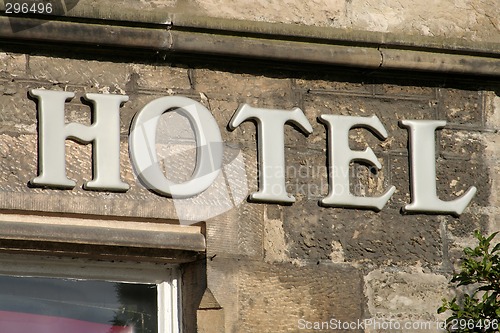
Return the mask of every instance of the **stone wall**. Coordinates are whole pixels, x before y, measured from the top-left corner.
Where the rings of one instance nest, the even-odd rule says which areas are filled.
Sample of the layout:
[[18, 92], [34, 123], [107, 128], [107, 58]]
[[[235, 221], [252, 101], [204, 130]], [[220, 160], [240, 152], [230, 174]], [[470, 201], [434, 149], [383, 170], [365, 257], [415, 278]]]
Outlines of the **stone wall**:
[[[251, 78], [237, 71], [231, 75], [225, 74], [224, 95], [240, 85], [242, 75], [249, 92], [247, 96], [231, 93], [238, 101], [276, 108], [301, 106], [315, 131], [307, 138], [290, 127], [286, 132], [287, 186], [298, 201], [290, 206], [243, 204], [262, 212], [238, 216], [240, 242], [236, 241], [228, 253], [209, 242], [208, 257], [216, 256], [209, 264], [209, 275], [229, 277], [239, 289], [228, 289], [225, 282], [221, 288], [209, 280], [209, 285], [222, 305], [239, 290], [238, 310], [231, 302], [229, 318], [241, 318], [236, 322], [226, 320], [226, 327], [239, 332], [256, 331], [298, 331], [301, 318], [313, 322], [331, 320], [354, 321], [361, 318], [432, 323], [441, 318], [435, 314], [442, 298], [450, 296], [448, 281], [464, 246], [470, 244], [472, 230], [491, 232], [498, 230], [493, 199], [495, 190], [491, 173], [495, 163], [491, 159], [497, 129], [493, 119], [498, 112], [498, 86], [480, 87], [471, 82], [450, 82], [428, 78], [374, 77], [364, 74], [357, 75], [334, 72], [322, 74], [253, 72], [260, 75]], [[317, 200], [327, 194], [325, 128], [316, 121], [319, 114], [331, 114], [364, 116], [377, 115], [388, 131], [390, 137], [382, 143], [363, 130], [352, 130], [352, 148], [363, 149], [367, 144], [373, 148], [384, 168], [375, 174], [363, 166], [353, 166], [351, 174], [352, 192], [358, 195], [381, 195], [391, 184], [396, 186], [397, 192], [381, 212], [320, 207]], [[397, 126], [400, 119], [442, 119], [448, 122], [446, 128], [438, 132], [437, 171], [439, 197], [444, 200], [452, 200], [474, 185], [478, 187], [477, 194], [467, 211], [461, 217], [403, 214], [400, 209], [410, 201], [407, 141], [407, 131]], [[253, 124], [239, 130], [240, 144], [245, 148], [249, 143], [245, 135], [254, 133]], [[203, 90], [213, 106], [220, 99], [215, 92]], [[208, 223], [208, 232], [217, 224], [215, 220]], [[258, 221], [259, 213], [265, 219], [262, 226]], [[250, 250], [240, 245], [248, 245], [254, 243]], [[255, 149], [252, 139], [248, 150]], [[272, 93], [266, 91], [265, 86], [272, 87]], [[250, 87], [260, 87], [258, 92]]]
[[488, 1], [462, 1], [438, 0], [430, 2], [420, 1], [373, 0], [365, 1], [352, 0], [340, 1], [317, 0], [313, 1], [269, 1], [265, 0], [257, 1], [236, 1], [212, 0], [210, 1], [179, 1], [175, 4], [181, 9], [201, 13], [208, 16], [261, 21], [288, 23], [384, 32], [393, 32], [429, 36], [444, 36], [463, 37], [473, 40], [498, 41], [500, 30], [500, 10], [494, 0]]
[[[0, 207], [3, 211], [63, 215], [117, 216], [162, 223], [198, 217], [206, 222], [208, 287], [224, 313], [225, 332], [296, 332], [304, 322], [351, 321], [368, 319], [435, 322], [442, 297], [451, 296], [448, 281], [465, 245], [471, 244], [473, 229], [490, 232], [499, 230], [497, 189], [499, 152], [497, 130], [500, 125], [500, 87], [497, 83], [428, 75], [410, 76], [406, 73], [389, 75], [319, 68], [281, 70], [262, 64], [222, 62], [201, 58], [171, 64], [82, 56], [78, 59], [46, 54], [22, 54], [5, 52], [0, 54]], [[209, 109], [217, 121], [225, 144], [227, 167], [213, 188], [193, 199], [175, 200], [160, 197], [137, 184], [128, 156], [127, 137], [132, 116], [151, 100], [165, 95], [181, 95], [199, 101]], [[74, 190], [33, 189], [26, 184], [37, 174], [37, 126], [36, 103], [27, 96], [28, 90], [35, 88], [73, 91], [78, 96], [66, 105], [68, 121], [90, 123], [90, 109], [79, 101], [85, 92], [127, 94], [131, 98], [121, 109], [121, 158], [122, 176], [132, 187], [127, 193], [92, 192], [81, 189], [83, 181], [91, 178], [91, 148], [67, 141], [67, 176], [78, 181]], [[364, 129], [351, 131], [351, 148], [356, 149], [372, 148], [384, 167], [378, 172], [354, 163], [350, 173], [352, 192], [357, 195], [380, 195], [392, 184], [398, 189], [382, 211], [319, 207], [318, 200], [326, 195], [328, 189], [326, 128], [316, 120], [322, 114], [365, 116], [378, 115], [388, 132], [388, 139], [382, 142]], [[293, 205], [247, 203], [244, 196], [258, 189], [257, 171], [256, 130], [253, 122], [246, 122], [233, 131], [226, 130], [229, 121], [241, 102], [257, 107], [284, 109], [300, 106], [313, 127], [313, 133], [307, 137], [291, 126], [286, 125], [285, 142], [287, 191], [298, 199]], [[401, 208], [410, 201], [408, 164], [407, 131], [397, 125], [401, 119], [439, 119], [448, 121], [446, 128], [437, 132], [437, 182], [439, 198], [450, 201], [474, 185], [479, 191], [461, 217], [443, 215], [403, 214]], [[169, 148], [175, 152], [174, 159], [166, 168], [168, 175], [180, 180], [189, 178], [190, 170], [185, 164], [193, 162], [193, 140], [188, 125], [169, 127], [168, 120], [162, 133], [167, 142], [157, 148], [169, 155]], [[226, 200], [228, 188], [233, 198]]]
[[[223, 0], [141, 0], [117, 0], [109, 12], [102, 9], [107, 5], [102, 2], [90, 0], [80, 0], [77, 6], [67, 15], [89, 15], [95, 7], [100, 16], [113, 15], [129, 16], [128, 11], [142, 10], [144, 18], [153, 14], [161, 16], [162, 11], [166, 19], [172, 13], [220, 18], [293, 24], [337, 28], [349, 30], [372, 31], [447, 38], [462, 38], [476, 42], [480, 41], [498, 43], [500, 32], [500, 10], [495, 0], [465, 0], [461, 1], [447, 0], [420, 1], [380, 0], [369, 0], [365, 1], [353, 0], [334, 1], [326, 0], [302, 1], [296, 0], [278, 1], [260, 0], [256, 1], [242, 0], [227, 1]], [[117, 13], [116, 8], [122, 8]]]

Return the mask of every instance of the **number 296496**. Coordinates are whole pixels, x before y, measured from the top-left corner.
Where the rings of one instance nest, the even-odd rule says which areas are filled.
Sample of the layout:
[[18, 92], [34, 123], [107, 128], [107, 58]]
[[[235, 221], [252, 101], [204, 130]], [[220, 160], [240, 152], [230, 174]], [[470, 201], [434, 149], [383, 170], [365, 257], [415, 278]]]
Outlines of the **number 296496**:
[[53, 14], [53, 7], [52, 3], [48, 2], [29, 2], [11, 1], [13, 2], [5, 1], [5, 13], [8, 14]]

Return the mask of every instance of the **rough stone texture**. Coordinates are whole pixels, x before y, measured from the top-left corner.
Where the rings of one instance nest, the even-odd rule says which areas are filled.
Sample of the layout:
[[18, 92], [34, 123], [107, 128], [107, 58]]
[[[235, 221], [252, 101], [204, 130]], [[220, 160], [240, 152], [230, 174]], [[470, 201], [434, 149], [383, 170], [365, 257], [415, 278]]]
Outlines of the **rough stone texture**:
[[[369, 298], [368, 305], [371, 313], [396, 317], [406, 313], [412, 312], [416, 315], [423, 315], [430, 319], [434, 317], [435, 308], [438, 307], [441, 301], [442, 295], [446, 294], [447, 285], [447, 281], [444, 276], [431, 274], [427, 274], [417, 268], [413, 268], [414, 272], [395, 272], [376, 270], [371, 272], [365, 277], [367, 289], [366, 292]], [[423, 297], [420, 296], [426, 293], [430, 294]]]
[[[478, 192], [474, 198], [474, 203], [481, 206], [485, 206], [488, 205], [489, 189], [491, 185], [489, 179], [476, 180], [475, 175], [484, 175], [488, 173], [488, 166], [482, 161], [468, 160], [466, 164], [463, 159], [455, 159], [453, 160], [438, 160], [436, 164], [437, 171], [436, 175], [437, 181], [437, 189], [441, 199], [444, 200], [451, 200], [461, 195], [467, 191], [469, 187], [473, 185], [478, 188]], [[465, 179], [462, 178], [466, 175]]]
[[277, 219], [268, 219], [265, 221], [264, 232], [264, 258], [266, 262], [279, 262], [286, 261], [288, 257], [288, 250], [285, 238], [285, 234], [283, 228], [281, 218]]
[[499, 148], [500, 148], [498, 131], [500, 120], [500, 88], [496, 87], [496, 91], [488, 92], [486, 103], [486, 127], [497, 130], [496, 132], [491, 132], [487, 134], [485, 140], [486, 144], [485, 151], [485, 158], [490, 168], [491, 176], [490, 178], [492, 191], [489, 198], [490, 218], [488, 232], [492, 232], [500, 230], [500, 219], [496, 210], [500, 199], [498, 190], [495, 189], [500, 188], [499, 180]]
[[404, 149], [406, 146], [406, 130], [399, 127], [398, 120], [407, 119], [431, 119], [435, 118], [436, 111], [433, 104], [426, 100], [400, 100], [396, 97], [397, 103], [391, 98], [385, 96], [381, 97], [376, 96], [357, 97], [351, 96], [347, 93], [344, 95], [335, 95], [327, 94], [316, 95], [312, 93], [305, 96], [305, 102], [304, 110], [310, 119], [314, 119], [322, 114], [331, 114], [355, 116], [369, 116], [376, 115], [380, 120], [386, 129], [388, 134], [388, 141], [381, 141], [369, 131], [360, 131], [358, 136], [354, 137], [353, 144], [353, 148], [362, 149], [367, 144], [374, 149], [381, 148]]
[[[383, 330], [377, 329], [375, 323], [391, 322], [391, 320], [400, 323], [404, 328], [405, 323], [415, 323], [420, 322], [431, 325], [431, 328], [424, 331], [430, 331], [437, 332], [436, 309], [441, 305], [443, 297], [450, 297], [451, 294], [448, 288], [448, 281], [446, 277], [441, 275], [423, 272], [421, 267], [413, 267], [407, 272], [387, 270], [374, 270], [365, 276], [365, 292], [367, 296], [369, 313], [373, 316], [373, 325], [369, 327], [368, 332], [375, 332], [396, 331], [394, 330]], [[401, 332], [410, 332], [410, 330], [406, 329]], [[423, 331], [415, 329], [415, 331]]]
[[97, 88], [99, 92], [124, 93], [124, 86], [128, 79], [130, 70], [129, 67], [123, 64], [108, 62], [88, 61], [77, 59], [69, 59], [53, 58], [41, 56], [30, 56], [28, 63], [28, 73], [34, 79], [46, 81], [56, 84], [65, 84], [69, 83], [74, 84], [79, 84]]
[[198, 333], [225, 333], [224, 324], [224, 318], [222, 310], [198, 310], [197, 314], [198, 328]]
[[224, 321], [226, 332], [235, 332], [236, 330], [241, 324], [239, 320], [239, 309], [240, 305], [239, 286], [240, 266], [237, 259], [228, 258], [227, 256], [216, 256], [210, 255], [207, 267], [208, 285], [224, 312]]
[[[300, 267], [289, 264], [274, 264], [250, 263], [241, 268], [241, 273], [239, 281], [240, 289], [240, 312], [242, 325], [234, 332], [260, 332], [269, 329], [276, 332], [295, 332], [300, 326], [299, 319], [305, 319], [310, 322], [321, 322], [333, 319], [344, 321], [354, 321], [362, 316], [364, 297], [362, 293], [362, 280], [358, 270], [349, 266], [337, 265], [311, 265]], [[352, 332], [360, 332], [358, 329]]]
[[26, 67], [26, 55], [22, 54], [11, 53], [7, 53], [1, 52], [0, 55], [0, 59], [1, 65], [0, 74], [2, 78], [6, 77], [10, 77], [14, 78], [25, 73]]
[[447, 221], [446, 225], [450, 233], [450, 236], [466, 238], [471, 236], [473, 234], [474, 230], [478, 230], [485, 234], [489, 232], [489, 217], [487, 214], [483, 214], [479, 211], [475, 209], [470, 209], [469, 212], [462, 214], [459, 218], [453, 217], [446, 217]]
[[[162, 65], [152, 65], [134, 64], [132, 67], [132, 74], [130, 78], [134, 78], [132, 75], [136, 75], [136, 84], [138, 89], [152, 90], [166, 92], [168, 93], [175, 90], [182, 89], [189, 90], [191, 87], [191, 83], [188, 74], [188, 69], [184, 68], [179, 68]], [[130, 83], [134, 85], [134, 82]]]
[[[470, 234], [475, 228], [490, 233], [500, 229], [498, 200], [500, 137], [497, 132], [500, 122], [500, 89], [497, 83], [454, 80], [432, 77], [406, 78], [376, 75], [361, 72], [305, 71], [278, 69], [267, 66], [245, 66], [241, 64], [207, 64], [196, 62], [172, 65], [151, 62], [139, 64], [117, 59], [73, 59], [45, 55], [23, 55], [7, 52], [0, 55], [0, 210], [11, 212], [35, 212], [42, 215], [118, 216], [124, 219], [177, 223], [206, 222], [207, 254], [207, 284], [222, 309], [216, 313], [200, 312], [200, 317], [215, 318], [229, 332], [299, 332], [299, 321], [324, 322], [333, 319], [352, 321], [365, 319], [431, 321], [438, 320], [435, 311], [441, 298], [449, 295], [447, 281], [458, 264], [463, 246], [474, 244]], [[193, 198], [180, 200], [158, 196], [138, 183], [129, 159], [127, 138], [134, 115], [153, 99], [169, 95], [182, 95], [200, 102], [209, 109], [218, 123], [225, 147], [223, 171], [209, 190]], [[33, 88], [75, 91], [76, 97], [66, 104], [66, 121], [90, 124], [90, 108], [79, 101], [85, 92], [129, 94], [130, 100], [121, 107], [121, 176], [132, 188], [126, 193], [90, 192], [80, 188], [92, 175], [91, 148], [67, 140], [67, 175], [79, 184], [72, 190], [29, 188], [27, 182], [37, 174], [37, 126], [36, 103], [26, 95]], [[316, 120], [320, 114], [363, 116], [377, 115], [389, 133], [387, 140], [382, 141], [364, 128], [350, 131], [350, 146], [354, 151], [372, 147], [383, 167], [379, 172], [356, 162], [349, 166], [350, 191], [357, 196], [378, 196], [393, 184], [398, 190], [381, 212], [366, 210], [321, 207], [317, 202], [329, 192], [326, 128]], [[297, 199], [293, 205], [248, 203], [247, 195], [258, 190], [257, 130], [254, 122], [245, 122], [232, 132], [226, 126], [241, 102], [257, 107], [288, 109], [300, 106], [315, 131], [307, 137], [293, 126], [285, 125], [285, 178], [287, 191]], [[397, 125], [401, 119], [440, 119], [449, 121], [445, 129], [436, 131], [437, 191], [442, 200], [453, 200], [475, 185], [479, 191], [461, 217], [420, 214], [403, 214], [400, 209], [411, 201], [407, 130]], [[166, 175], [178, 181], [188, 180], [194, 168], [195, 142], [189, 122], [179, 114], [171, 113], [161, 117], [156, 148]]]
[[232, 72], [224, 72], [213, 70], [200, 69], [195, 71], [194, 77], [196, 90], [205, 95], [209, 100], [213, 98], [223, 98], [230, 101], [235, 101], [261, 107], [272, 108], [290, 109], [296, 105], [291, 89], [291, 80], [287, 78], [278, 78], [261, 75], [249, 75], [236, 70]]
[[[251, 1], [241, 0], [229, 2], [225, 0], [188, 0], [150, 1], [122, 0], [114, 5], [126, 8], [141, 9], [146, 11], [163, 10], [167, 12], [195, 14], [218, 18], [226, 18], [255, 21], [275, 22], [373, 31], [403, 33], [415, 35], [453, 37], [495, 42], [499, 40], [500, 23], [499, 19], [500, 15], [499, 9], [495, 0], [481, 1], [477, 0], [467, 1], [438, 0], [430, 3], [423, 1], [370, 0], [366, 1], [341, 1], [317, 0], [305, 2], [296, 0], [289, 0], [285, 2], [274, 0], [270, 1], [266, 0]], [[80, 2], [80, 7], [92, 3], [90, 0]], [[78, 5], [74, 11], [78, 11]]]
[[483, 100], [481, 91], [466, 91], [466, 92], [456, 89], [438, 89], [438, 93], [441, 101], [441, 114], [448, 123], [454, 124], [481, 125], [484, 121], [482, 112], [483, 108]]
[[[441, 254], [441, 243], [439, 231], [439, 222], [434, 218], [429, 218], [418, 216], [402, 216], [395, 210], [386, 209], [378, 213], [367, 211], [321, 208], [314, 202], [309, 201], [286, 209], [284, 226], [288, 243], [291, 258], [311, 260], [328, 260], [331, 253], [335, 248], [331, 245], [334, 241], [339, 242], [342, 246], [346, 260], [355, 262], [360, 261], [379, 264], [392, 262], [397, 263], [413, 263], [419, 260], [424, 260], [429, 263], [436, 264], [440, 262]], [[315, 215], [311, 215], [310, 211], [315, 211]]]
[[452, 35], [474, 39], [485, 39], [493, 41], [497, 40], [500, 27], [498, 20], [498, 8], [493, 1], [472, 1], [454, 2], [447, 0], [433, 1], [430, 8], [429, 3], [419, 2], [411, 4], [388, 0], [372, 0], [364, 2], [352, 2], [348, 12], [347, 17], [352, 20], [353, 27], [366, 28], [377, 31], [394, 31], [431, 36]]

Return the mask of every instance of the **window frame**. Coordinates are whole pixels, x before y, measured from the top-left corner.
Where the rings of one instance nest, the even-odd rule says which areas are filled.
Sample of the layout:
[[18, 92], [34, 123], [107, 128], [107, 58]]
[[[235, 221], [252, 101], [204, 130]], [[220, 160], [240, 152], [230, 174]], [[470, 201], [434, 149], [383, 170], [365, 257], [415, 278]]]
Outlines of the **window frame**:
[[19, 277], [39, 277], [84, 280], [99, 280], [115, 282], [136, 283], [151, 283], [157, 285], [158, 333], [182, 333], [180, 298], [180, 270], [178, 265], [162, 263], [86, 259], [18, 254], [12, 254], [0, 253], [0, 275]]

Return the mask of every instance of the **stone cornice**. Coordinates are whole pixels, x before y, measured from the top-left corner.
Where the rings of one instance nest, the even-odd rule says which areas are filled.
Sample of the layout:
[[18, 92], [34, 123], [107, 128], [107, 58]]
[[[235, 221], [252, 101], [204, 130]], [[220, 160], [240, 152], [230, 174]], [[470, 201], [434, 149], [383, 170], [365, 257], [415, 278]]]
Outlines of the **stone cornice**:
[[112, 11], [105, 8], [93, 9], [82, 7], [70, 16], [0, 17], [0, 39], [6, 42], [29, 44], [43, 43], [109, 50], [119, 49], [150, 50], [168, 54], [190, 54], [287, 63], [343, 66], [376, 70], [403, 70], [499, 77], [500, 73], [500, 43], [474, 42], [458, 39], [404, 35], [363, 31], [357, 31], [286, 24], [219, 19], [164, 12], [133, 12]]

